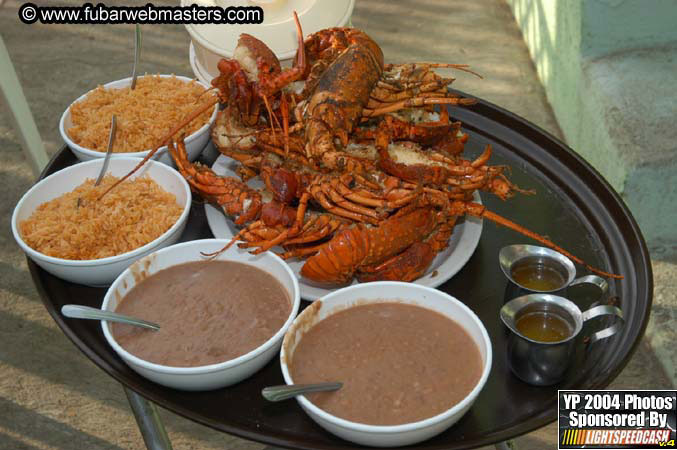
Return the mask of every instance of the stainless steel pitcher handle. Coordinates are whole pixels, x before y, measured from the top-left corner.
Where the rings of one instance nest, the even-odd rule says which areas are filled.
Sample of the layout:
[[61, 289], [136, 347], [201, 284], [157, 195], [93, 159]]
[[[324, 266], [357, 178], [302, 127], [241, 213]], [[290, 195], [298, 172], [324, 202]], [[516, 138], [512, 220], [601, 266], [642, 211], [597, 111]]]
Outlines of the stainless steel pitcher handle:
[[612, 336], [621, 330], [624, 324], [624, 319], [622, 310], [616, 306], [606, 305], [599, 305], [586, 310], [582, 315], [583, 323], [590, 319], [606, 315], [614, 315], [619, 319], [613, 325], [597, 332], [596, 332], [590, 336], [590, 344], [602, 339]]
[[608, 282], [604, 279], [598, 276], [594, 275], [588, 275], [586, 276], [580, 277], [572, 281], [568, 286], [573, 286], [583, 284], [590, 284], [594, 285], [600, 289], [601, 293], [600, 296], [608, 291]]

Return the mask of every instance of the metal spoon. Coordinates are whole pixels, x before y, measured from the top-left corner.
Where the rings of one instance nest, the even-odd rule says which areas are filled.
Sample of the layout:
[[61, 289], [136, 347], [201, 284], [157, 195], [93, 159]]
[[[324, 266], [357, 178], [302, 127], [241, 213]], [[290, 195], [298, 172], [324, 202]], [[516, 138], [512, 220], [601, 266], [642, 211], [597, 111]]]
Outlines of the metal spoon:
[[112, 322], [118, 322], [147, 328], [156, 331], [160, 329], [160, 325], [140, 319], [108, 311], [81, 305], [68, 304], [62, 307], [61, 312], [64, 316], [71, 318], [81, 319], [104, 320]]
[[139, 61], [140, 57], [141, 49], [141, 33], [140, 28], [137, 23], [135, 26], [135, 44], [134, 63], [133, 67], [132, 80], [130, 90], [134, 90], [136, 85], [137, 77], [137, 65]]
[[323, 382], [325, 383], [309, 384], [282, 385], [266, 387], [262, 391], [262, 396], [267, 400], [274, 402], [285, 400], [293, 397], [307, 393], [339, 390], [343, 385], [343, 383], [337, 382]]
[[[108, 144], [107, 150], [104, 159], [102, 167], [98, 176], [95, 181], [94, 186], [98, 186], [101, 182], [104, 176], [109, 164], [110, 159], [112, 152], [113, 146], [116, 130], [116, 116], [113, 114], [111, 118], [111, 125]], [[81, 205], [81, 199], [79, 196], [76, 204], [76, 208], [79, 208]]]
[[107, 150], [101, 170], [93, 186], [98, 186], [101, 182], [109, 165], [110, 157], [112, 153], [113, 145], [115, 137], [116, 129], [116, 117], [114, 113], [111, 118], [111, 125]]

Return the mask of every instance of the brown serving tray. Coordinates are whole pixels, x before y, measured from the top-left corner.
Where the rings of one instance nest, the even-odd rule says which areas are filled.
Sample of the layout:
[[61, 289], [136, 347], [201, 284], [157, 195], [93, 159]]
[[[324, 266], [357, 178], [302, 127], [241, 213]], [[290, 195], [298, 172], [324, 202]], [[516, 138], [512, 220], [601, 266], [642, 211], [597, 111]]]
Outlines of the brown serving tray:
[[[488, 142], [495, 148], [490, 164], [506, 164], [512, 168], [511, 180], [521, 187], [538, 191], [534, 196], [519, 195], [505, 202], [488, 194], [482, 194], [483, 202], [489, 209], [548, 237], [591, 264], [625, 276], [622, 281], [610, 280], [610, 293], [602, 302], [618, 302], [626, 315], [626, 325], [621, 333], [589, 348], [579, 338], [575, 362], [563, 383], [549, 387], [536, 387], [525, 384], [512, 375], [506, 364], [506, 331], [497, 314], [510, 290], [498, 264], [498, 251], [505, 245], [534, 241], [485, 220], [482, 236], [476, 251], [463, 269], [439, 288], [466, 303], [483, 321], [491, 337], [494, 353], [493, 366], [487, 383], [473, 407], [457, 424], [435, 438], [416, 445], [419, 449], [461, 449], [499, 442], [543, 426], [557, 418], [557, 389], [599, 389], [609, 384], [625, 366], [644, 332], [649, 316], [652, 299], [653, 283], [649, 255], [639, 228], [620, 198], [598, 173], [564, 144], [525, 120], [482, 100], [468, 109], [451, 108], [452, 116], [463, 123], [470, 136], [465, 157], [476, 156]], [[119, 382], [165, 408], [207, 426], [248, 439], [283, 447], [306, 449], [346, 449], [355, 446], [326, 432], [309, 419], [295, 402], [268, 403], [259, 395], [262, 387], [284, 383], [277, 358], [251, 378], [231, 387], [208, 392], [190, 393], [166, 388], [144, 379], [127, 367], [106, 343], [98, 322], [66, 319], [59, 313], [62, 304], [75, 303], [100, 307], [106, 290], [73, 284], [50, 275], [29, 260], [30, 271], [46, 308], [63, 331], [86, 356]], [[195, 200], [182, 241], [212, 237], [201, 202]], [[65, 146], [50, 162], [41, 177], [78, 162]], [[570, 292], [570, 298], [585, 310], [594, 299], [589, 292]], [[586, 270], [578, 266], [580, 276]]]

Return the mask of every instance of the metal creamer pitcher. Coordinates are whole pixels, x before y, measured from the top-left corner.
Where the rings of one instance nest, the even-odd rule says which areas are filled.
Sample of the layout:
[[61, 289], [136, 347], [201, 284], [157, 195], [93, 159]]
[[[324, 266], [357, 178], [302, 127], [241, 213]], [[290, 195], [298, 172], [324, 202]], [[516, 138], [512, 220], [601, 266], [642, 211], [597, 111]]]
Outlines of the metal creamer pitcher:
[[[500, 311], [501, 319], [511, 332], [508, 338], [508, 364], [513, 373], [522, 380], [533, 385], [552, 385], [562, 380], [573, 358], [575, 339], [582, 329], [584, 322], [597, 317], [613, 314], [617, 319], [613, 325], [590, 335], [590, 344], [609, 337], [621, 330], [624, 323], [623, 314], [620, 308], [609, 305], [599, 305], [582, 312], [577, 305], [565, 298], [549, 294], [530, 294], [513, 299], [504, 305]], [[523, 334], [518, 325], [519, 321], [530, 315], [537, 314], [550, 315], [558, 321], [564, 321], [569, 332], [560, 340], [549, 342], [535, 340]]]
[[[499, 264], [502, 271], [515, 288], [512, 293], [522, 295], [534, 292], [547, 293], [558, 295], [567, 295], [568, 288], [579, 285], [589, 285], [597, 288], [600, 296], [608, 291], [608, 282], [597, 275], [588, 275], [577, 278], [575, 265], [568, 257], [554, 250], [544, 247], [532, 245], [518, 245], [504, 246], [499, 252]], [[513, 269], [523, 263], [529, 263], [547, 266], [560, 277], [559, 284], [549, 289], [542, 289], [526, 286], [514, 278]]]

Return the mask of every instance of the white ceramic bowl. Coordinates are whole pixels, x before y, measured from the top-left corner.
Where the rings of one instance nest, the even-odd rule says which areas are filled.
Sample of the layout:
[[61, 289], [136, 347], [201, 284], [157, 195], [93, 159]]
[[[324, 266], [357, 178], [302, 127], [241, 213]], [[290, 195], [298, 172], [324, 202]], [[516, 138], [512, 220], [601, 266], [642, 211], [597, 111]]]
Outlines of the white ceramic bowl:
[[306, 413], [318, 424], [329, 432], [349, 441], [364, 445], [379, 447], [394, 447], [414, 444], [430, 438], [444, 431], [458, 421], [470, 408], [488, 379], [492, 362], [492, 347], [487, 331], [479, 319], [466, 305], [445, 293], [435, 289], [414, 284], [399, 282], [374, 282], [350, 286], [336, 291], [326, 296], [303, 311], [294, 322], [285, 336], [280, 356], [283, 376], [287, 384], [294, 384], [286, 362], [292, 358], [297, 343], [302, 340], [303, 334], [315, 324], [336, 311], [355, 304], [378, 302], [391, 299], [428, 308], [443, 314], [463, 326], [477, 345], [483, 361], [483, 370], [480, 378], [473, 390], [460, 402], [449, 409], [433, 417], [417, 422], [391, 426], [382, 426], [368, 425], [349, 421], [329, 414], [312, 403], [304, 396], [298, 396], [297, 400]]
[[[185, 27], [191, 38], [191, 43], [189, 52], [191, 66], [197, 78], [208, 83], [220, 74], [216, 65], [223, 58], [231, 58], [241, 33], [247, 33], [253, 35], [269, 47], [278, 58], [283, 67], [291, 67], [297, 50], [298, 38], [293, 18], [293, 10], [298, 13], [303, 32], [306, 37], [320, 30], [335, 27], [352, 26], [350, 21], [356, 0], [338, 0], [328, 1], [306, 0], [249, 0], [250, 6], [261, 6], [263, 10], [263, 24], [186, 24]], [[197, 0], [203, 6], [221, 6], [223, 2], [219, 0]], [[181, 0], [181, 6], [191, 6], [196, 0]]]
[[[128, 352], [117, 343], [113, 337], [107, 322], [102, 321], [102, 328], [106, 339], [117, 354], [137, 373], [157, 383], [177, 389], [194, 391], [214, 389], [231, 385], [251, 376], [271, 360], [278, 352], [284, 335], [297, 313], [300, 303], [300, 292], [297, 280], [285, 262], [272, 252], [265, 252], [259, 255], [253, 255], [244, 249], [234, 246], [219, 255], [215, 259], [234, 261], [250, 264], [271, 274], [283, 285], [289, 296], [292, 306], [289, 316], [280, 330], [262, 345], [246, 354], [231, 360], [216, 364], [196, 367], [173, 367], [152, 363], [137, 357]], [[110, 287], [103, 301], [102, 309], [114, 311], [119, 300], [136, 285], [137, 279], [142, 271], [149, 275], [166, 268], [187, 262], [205, 260], [199, 252], [214, 252], [224, 247], [230, 240], [224, 239], [206, 239], [177, 244], [159, 251], [142, 259], [123, 272]]]
[[[17, 243], [30, 258], [47, 272], [69, 281], [82, 284], [99, 286], [108, 285], [124, 270], [136, 260], [160, 248], [173, 244], [178, 240], [186, 225], [192, 199], [189, 185], [177, 171], [156, 161], [150, 161], [132, 177], [148, 175], [165, 190], [175, 195], [178, 203], [184, 208], [177, 222], [162, 235], [153, 241], [132, 251], [120, 255], [93, 260], [69, 260], [48, 256], [29, 247], [20, 236], [18, 226], [19, 222], [28, 219], [38, 206], [73, 190], [88, 178], [97, 178], [104, 160], [97, 159], [68, 167], [53, 174], [40, 181], [27, 191], [15, 207], [11, 220], [12, 232]], [[140, 162], [141, 158], [121, 157], [110, 160], [107, 173], [120, 177], [126, 174]]]
[[[91, 91], [89, 91], [78, 98], [65, 110], [61, 117], [59, 124], [59, 129], [62, 137], [68, 146], [79, 160], [84, 161], [101, 158], [105, 157], [105, 152], [101, 152], [86, 148], [79, 145], [72, 141], [66, 130], [72, 126], [70, 110], [72, 104], [82, 101]], [[190, 161], [195, 160], [209, 141], [210, 133], [210, 129], [216, 118], [218, 111], [218, 104], [216, 104], [210, 117], [209, 122], [195, 132], [185, 138], [186, 152]], [[163, 146], [156, 153], [153, 158], [154, 159], [168, 165], [176, 167], [168, 151], [167, 146]], [[119, 89], [127, 87], [131, 84], [131, 77], [108, 83], [102, 86], [107, 89]], [[152, 149], [136, 152], [112, 153], [112, 157], [145, 157]], [[177, 79], [187, 82], [193, 81], [190, 77], [176, 76]], [[207, 89], [211, 87], [200, 81], [196, 81]], [[159, 75], [165, 78], [171, 77], [173, 75]]]

